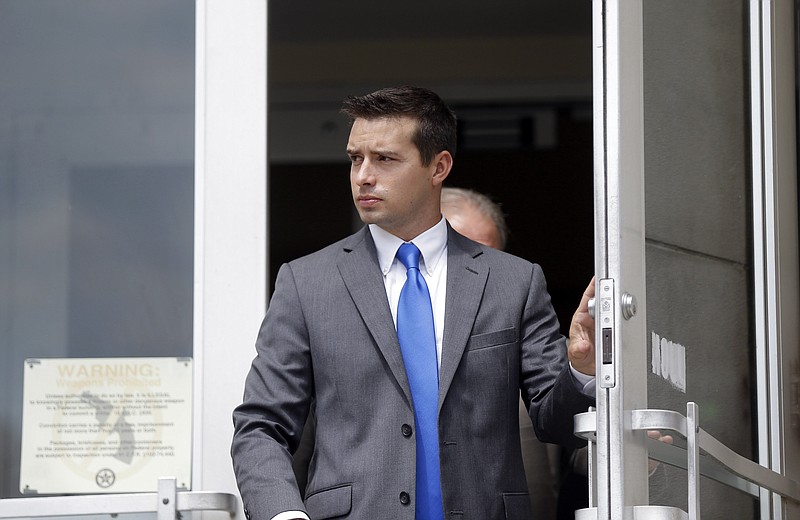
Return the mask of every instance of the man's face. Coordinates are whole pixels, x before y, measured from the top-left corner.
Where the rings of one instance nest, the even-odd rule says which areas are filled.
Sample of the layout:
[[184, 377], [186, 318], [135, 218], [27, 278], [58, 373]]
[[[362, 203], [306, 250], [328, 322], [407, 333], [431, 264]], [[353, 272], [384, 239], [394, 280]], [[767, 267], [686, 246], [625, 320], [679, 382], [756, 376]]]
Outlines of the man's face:
[[[423, 166], [418, 149], [411, 141], [416, 127], [416, 121], [410, 118], [356, 119], [353, 123], [346, 151], [351, 161], [350, 177], [353, 199], [360, 216], [365, 223], [377, 224], [387, 231], [407, 241], [436, 224], [440, 219], [439, 198], [441, 183], [449, 170], [449, 154], [441, 151], [429, 166]], [[447, 154], [446, 170], [442, 176], [442, 154]]]

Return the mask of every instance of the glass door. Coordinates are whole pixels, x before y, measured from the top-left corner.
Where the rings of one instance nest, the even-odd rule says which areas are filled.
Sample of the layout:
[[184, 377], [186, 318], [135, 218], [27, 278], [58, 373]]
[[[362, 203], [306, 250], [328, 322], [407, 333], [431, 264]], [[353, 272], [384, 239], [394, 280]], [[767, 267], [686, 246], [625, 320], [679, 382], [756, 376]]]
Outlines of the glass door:
[[[0, 422], [0, 499], [43, 494], [50, 484], [36, 478], [41, 460], [63, 460], [63, 481], [84, 482], [104, 491], [95, 481], [101, 470], [114, 471], [118, 487], [126, 475], [142, 471], [140, 456], [120, 457], [112, 469], [91, 464], [90, 452], [76, 449], [68, 459], [57, 456], [56, 449], [79, 439], [66, 431], [73, 423], [70, 413], [61, 410], [27, 435], [37, 446], [23, 451], [23, 375], [35, 377], [41, 364], [26, 364], [25, 360], [149, 358], [191, 358], [193, 320], [194, 14], [194, 0], [123, 1], [105, 5], [90, 1], [1, 1], [0, 8], [0, 150], [0, 386], [3, 399]], [[115, 380], [121, 384], [96, 392], [77, 377], [42, 381], [52, 407], [79, 406], [81, 414], [93, 407], [79, 396], [84, 391], [110, 410], [106, 421], [87, 421], [81, 429], [101, 429], [109, 422], [108, 435], [85, 440], [87, 445], [109, 448], [123, 436], [141, 447], [153, 432], [119, 431], [125, 424], [134, 428], [133, 417], [124, 418], [104, 394], [129, 393], [138, 377]], [[179, 486], [189, 487], [190, 467]], [[113, 488], [110, 477], [101, 481]], [[85, 364], [100, 369], [100, 362]]]
[[[210, 511], [202, 517], [243, 518], [230, 461], [231, 411], [241, 400], [244, 379], [253, 354], [254, 330], [266, 309], [266, 2], [214, 0], [121, 0], [113, 3], [88, 0], [0, 0], [0, 165], [0, 441], [0, 518], [33, 518], [109, 514], [123, 518], [175, 518], [179, 511]], [[43, 396], [26, 401], [28, 372], [44, 373], [29, 387]], [[178, 428], [183, 434], [165, 450], [167, 428]], [[45, 416], [23, 429], [31, 407]], [[181, 413], [172, 413], [178, 392]], [[135, 490], [121, 485], [136, 478]]]
[[[641, 2], [594, 1], [596, 237], [598, 376], [597, 436], [593, 502], [586, 518], [629, 518], [664, 512], [696, 518], [780, 518], [793, 503], [750, 482], [760, 469], [746, 465], [750, 460], [789, 476], [797, 469], [784, 455], [797, 443], [786, 427], [791, 399], [781, 393], [797, 353], [786, 342], [796, 337], [796, 325], [779, 317], [796, 306], [797, 255], [781, 255], [777, 244], [797, 243], [795, 147], [779, 144], [794, 141], [794, 99], [783, 92], [793, 92], [794, 2], [652, 0]], [[721, 452], [754, 471], [731, 479], [716, 464]], [[714, 452], [709, 436], [731, 451]], [[650, 436], [671, 435], [660, 443], [647, 440]]]

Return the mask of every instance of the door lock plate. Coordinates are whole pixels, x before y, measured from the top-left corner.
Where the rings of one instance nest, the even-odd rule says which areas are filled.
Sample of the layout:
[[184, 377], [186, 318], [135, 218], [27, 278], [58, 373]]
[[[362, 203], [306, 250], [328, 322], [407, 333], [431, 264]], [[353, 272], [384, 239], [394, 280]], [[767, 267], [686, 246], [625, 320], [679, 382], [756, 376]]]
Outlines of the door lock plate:
[[597, 373], [598, 381], [601, 388], [610, 388], [615, 386], [616, 380], [616, 362], [615, 319], [614, 312], [615, 308], [614, 285], [614, 279], [600, 279], [598, 283], [598, 291], [595, 304], [595, 309], [600, 329], [600, 351], [598, 356]]

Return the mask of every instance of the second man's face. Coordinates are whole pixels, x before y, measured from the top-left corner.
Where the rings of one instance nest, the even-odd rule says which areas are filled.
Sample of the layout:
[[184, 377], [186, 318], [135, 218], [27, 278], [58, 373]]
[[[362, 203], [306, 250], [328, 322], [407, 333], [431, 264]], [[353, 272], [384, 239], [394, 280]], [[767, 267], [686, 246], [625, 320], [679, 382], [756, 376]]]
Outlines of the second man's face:
[[417, 147], [411, 142], [416, 128], [416, 120], [405, 117], [372, 119], [356, 119], [353, 123], [347, 147], [347, 152], [351, 162], [350, 177], [353, 200], [361, 218], [365, 223], [378, 225], [387, 231], [407, 241], [439, 222], [439, 188], [442, 180], [437, 177], [437, 159], [427, 166], [423, 166]]
[[464, 202], [458, 206], [448, 205], [442, 205], [442, 213], [452, 227], [456, 231], [470, 239], [487, 246], [497, 249], [501, 249], [501, 245], [500, 232], [492, 219], [479, 210]]

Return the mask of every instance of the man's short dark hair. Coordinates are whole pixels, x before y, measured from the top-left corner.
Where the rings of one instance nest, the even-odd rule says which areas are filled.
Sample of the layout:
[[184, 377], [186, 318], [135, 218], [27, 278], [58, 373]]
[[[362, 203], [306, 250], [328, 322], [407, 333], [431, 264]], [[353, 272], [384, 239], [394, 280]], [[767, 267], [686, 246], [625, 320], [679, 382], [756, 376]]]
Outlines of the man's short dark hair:
[[455, 115], [439, 96], [432, 91], [421, 87], [403, 86], [382, 89], [363, 96], [349, 96], [343, 103], [342, 112], [353, 121], [358, 118], [370, 120], [371, 119], [398, 117], [409, 117], [417, 121], [417, 128], [412, 141], [419, 151], [423, 165], [428, 166], [439, 152], [446, 150], [455, 157], [457, 124]]

